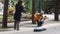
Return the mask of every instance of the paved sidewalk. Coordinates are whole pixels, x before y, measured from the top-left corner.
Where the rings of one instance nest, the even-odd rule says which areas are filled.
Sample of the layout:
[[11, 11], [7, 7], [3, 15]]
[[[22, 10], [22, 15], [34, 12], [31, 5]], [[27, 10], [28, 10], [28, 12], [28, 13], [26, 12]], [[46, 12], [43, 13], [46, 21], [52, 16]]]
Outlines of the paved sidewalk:
[[46, 28], [47, 30], [40, 32], [34, 32], [32, 31], [36, 28], [37, 24], [32, 24], [31, 25], [32, 21], [24, 21], [20, 23], [20, 30], [18, 31], [13, 29], [14, 25], [14, 23], [8, 23], [8, 27], [10, 28], [1, 28], [2, 24], [0, 24], [0, 34], [60, 34], [60, 21], [51, 21], [53, 20], [52, 17], [51, 17], [47, 15], [47, 16], [50, 18], [46, 20], [43, 25], [42, 28]]
[[[31, 33], [36, 34], [38, 33], [37, 32], [33, 32], [34, 29], [36, 28], [37, 24], [31, 24], [31, 21], [23, 21], [25, 22], [21, 22], [20, 25], [20, 30], [18, 31], [13, 29], [14, 23], [8, 23], [8, 27], [11, 27], [9, 28], [5, 28], [7, 29], [2, 28], [4, 29], [0, 28], [0, 34], [18, 34], [16, 33], [21, 34], [19, 33], [23, 34], [27, 34], [29, 33], [33, 34]], [[52, 32], [56, 32], [60, 31], [59, 29], [60, 25], [59, 21], [58, 23], [44, 23], [42, 27], [44, 28], [48, 28], [46, 29], [48, 30], [40, 32], [37, 34], [46, 34], [51, 33], [56, 34]], [[48, 20], [47, 22], [49, 22]], [[51, 22], [53, 22], [52, 20]], [[0, 23], [0, 25], [1, 25], [1, 24]]]

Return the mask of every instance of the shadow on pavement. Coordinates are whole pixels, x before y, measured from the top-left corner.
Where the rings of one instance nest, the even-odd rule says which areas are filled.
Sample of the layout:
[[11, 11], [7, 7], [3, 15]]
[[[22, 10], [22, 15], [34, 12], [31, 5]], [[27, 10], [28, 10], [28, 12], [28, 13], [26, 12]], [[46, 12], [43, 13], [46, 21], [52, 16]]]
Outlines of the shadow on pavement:
[[11, 31], [15, 30], [12, 28], [14, 27], [10, 27], [4, 28], [0, 27], [0, 32]]
[[34, 32], [41, 32], [47, 30], [44, 28], [42, 29], [34, 29]]
[[5, 29], [7, 30], [0, 30], [0, 32], [10, 31], [14, 31], [13, 30], [9, 30]]

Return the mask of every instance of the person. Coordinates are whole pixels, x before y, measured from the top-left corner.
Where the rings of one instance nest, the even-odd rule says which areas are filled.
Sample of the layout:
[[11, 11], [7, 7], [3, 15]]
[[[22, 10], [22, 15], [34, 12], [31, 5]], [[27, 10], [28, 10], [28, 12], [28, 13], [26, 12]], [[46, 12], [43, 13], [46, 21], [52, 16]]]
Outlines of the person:
[[34, 32], [40, 32], [46, 30], [46, 28], [42, 28], [41, 26], [43, 25], [45, 19], [46, 21], [47, 17], [48, 16], [43, 16], [43, 14], [41, 13], [37, 13], [35, 14], [34, 15], [34, 21], [38, 22], [37, 23], [37, 26], [34, 30]]
[[40, 27], [38, 26], [42, 26], [43, 23], [46, 18], [46, 16], [42, 17], [44, 16], [40, 13], [36, 13], [34, 16], [34, 21], [37, 22], [37, 26]]
[[19, 23], [21, 19], [21, 15], [23, 14], [21, 14], [23, 11], [22, 1], [18, 1], [18, 2], [15, 7], [15, 11], [16, 9], [14, 16], [15, 23], [14, 24], [14, 28], [15, 30], [19, 30]]

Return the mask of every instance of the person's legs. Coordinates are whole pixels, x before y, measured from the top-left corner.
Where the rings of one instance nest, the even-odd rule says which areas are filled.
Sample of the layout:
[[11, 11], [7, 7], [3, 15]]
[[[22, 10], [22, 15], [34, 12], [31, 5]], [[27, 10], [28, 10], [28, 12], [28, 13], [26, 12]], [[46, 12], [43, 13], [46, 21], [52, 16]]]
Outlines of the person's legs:
[[39, 28], [39, 21], [37, 21], [37, 25]]
[[16, 29], [16, 25], [17, 21], [15, 21], [14, 25], [14, 29]]
[[40, 27], [42, 26], [43, 22], [44, 21], [38, 21], [38, 22], [37, 26]]
[[42, 26], [43, 22], [44, 21], [40, 21], [40, 26]]
[[17, 27], [16, 27], [18, 31], [19, 29], [19, 21], [17, 21]]

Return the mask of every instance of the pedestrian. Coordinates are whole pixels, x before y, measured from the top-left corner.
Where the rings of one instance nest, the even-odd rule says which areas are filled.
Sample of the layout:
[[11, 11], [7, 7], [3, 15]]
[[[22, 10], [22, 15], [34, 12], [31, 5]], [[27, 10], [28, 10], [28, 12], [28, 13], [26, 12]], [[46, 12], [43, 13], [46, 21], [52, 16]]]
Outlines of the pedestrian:
[[14, 28], [15, 30], [19, 30], [19, 23], [21, 19], [21, 15], [23, 14], [21, 14], [23, 11], [22, 1], [18, 1], [18, 2], [15, 7], [15, 11], [16, 9], [14, 16], [15, 23], [14, 24]]
[[38, 28], [37, 26], [35, 30], [34, 28], [34, 32], [38, 32], [46, 30], [46, 29], [41, 27], [43, 24], [45, 19], [46, 21], [47, 17], [48, 16], [43, 16], [43, 14], [42, 13], [38, 13], [34, 15], [34, 21], [38, 22], [37, 23]]
[[44, 16], [40, 13], [36, 13], [34, 16], [34, 21], [37, 22], [37, 26], [42, 26], [43, 23], [46, 18], [45, 17], [47, 16], [43, 17]]

